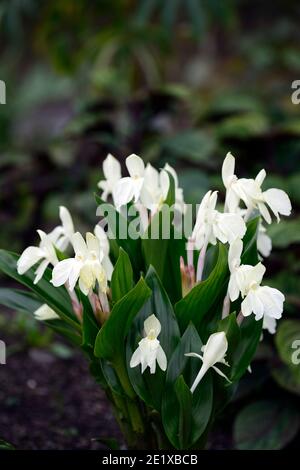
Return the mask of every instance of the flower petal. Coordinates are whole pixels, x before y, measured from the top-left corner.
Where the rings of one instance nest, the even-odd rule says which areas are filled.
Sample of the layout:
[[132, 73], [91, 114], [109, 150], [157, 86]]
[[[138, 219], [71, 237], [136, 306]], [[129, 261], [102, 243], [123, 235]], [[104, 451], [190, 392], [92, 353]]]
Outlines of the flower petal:
[[145, 166], [143, 161], [140, 157], [135, 154], [132, 154], [126, 158], [126, 166], [131, 177], [143, 177], [145, 169]]
[[114, 189], [113, 194], [114, 203], [118, 209], [122, 206], [127, 204], [131, 201], [132, 201], [135, 195], [135, 188], [134, 181], [131, 177], [126, 177], [119, 180]]
[[280, 214], [287, 216], [291, 215], [291, 209], [292, 209], [290, 200], [287, 194], [283, 191], [275, 188], [271, 188], [264, 192], [263, 195], [266, 202], [269, 206], [276, 217], [278, 221], [280, 220], [279, 215]]
[[226, 189], [228, 187], [231, 181], [234, 174], [235, 166], [235, 159], [233, 155], [229, 152], [228, 152], [224, 160], [222, 167], [222, 177], [223, 183]]
[[43, 250], [38, 247], [30, 246], [24, 250], [17, 262], [17, 268], [18, 274], [22, 275], [23, 274], [27, 271], [45, 256], [45, 254]]
[[59, 215], [64, 229], [66, 234], [67, 233], [72, 234], [74, 231], [74, 227], [72, 218], [67, 208], [63, 206], [60, 206], [59, 211]]
[[106, 179], [107, 180], [113, 181], [117, 181], [122, 178], [121, 177], [121, 166], [119, 162], [113, 155], [109, 153], [106, 158], [103, 162], [103, 172]]
[[161, 329], [161, 325], [159, 321], [155, 315], [153, 314], [147, 318], [144, 322], [144, 328], [146, 336], [150, 333], [151, 330], [153, 330], [156, 337], [160, 334]]
[[161, 346], [162, 345], [159, 345], [157, 351], [157, 358], [156, 356], [157, 362], [158, 364], [161, 369], [161, 370], [165, 371], [167, 368], [167, 358], [165, 353]]

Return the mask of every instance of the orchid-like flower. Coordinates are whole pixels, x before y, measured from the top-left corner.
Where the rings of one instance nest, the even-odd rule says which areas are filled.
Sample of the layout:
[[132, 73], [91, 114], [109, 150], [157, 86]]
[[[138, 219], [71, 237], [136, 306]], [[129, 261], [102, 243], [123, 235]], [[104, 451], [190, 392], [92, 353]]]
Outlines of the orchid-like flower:
[[215, 209], [217, 201], [217, 191], [212, 192], [208, 191], [204, 197], [199, 207], [196, 221], [191, 238], [195, 240], [195, 244], [198, 249], [202, 249], [203, 246], [207, 246], [208, 243], [215, 245], [218, 240], [224, 243], [231, 243], [238, 238], [242, 239], [246, 231], [246, 225], [240, 214], [220, 213]]
[[109, 195], [113, 194], [114, 188], [115, 190], [116, 185], [121, 178], [121, 166], [118, 160], [112, 155], [108, 154], [106, 158], [103, 162], [103, 173], [105, 177], [105, 180], [103, 180], [98, 183], [98, 187], [103, 191], [101, 196], [104, 201], [106, 201]]
[[73, 237], [72, 241], [75, 253], [75, 257], [62, 260], [53, 269], [51, 282], [56, 287], [60, 286], [68, 282], [69, 290], [72, 292], [78, 280], [79, 282], [79, 288], [86, 296], [94, 289], [97, 281], [100, 292], [105, 292], [107, 287], [107, 279], [105, 271], [102, 264], [103, 257], [103, 253], [100, 248], [100, 243], [97, 237], [91, 233], [86, 233], [86, 242], [78, 231]]
[[45, 321], [49, 320], [58, 319], [60, 318], [52, 308], [51, 308], [46, 304], [42, 304], [38, 309], [34, 311], [34, 316], [37, 320], [41, 321]]
[[141, 202], [146, 208], [150, 210], [152, 214], [156, 213], [164, 202], [167, 196], [169, 183], [168, 175], [164, 170], [159, 173], [149, 162], [145, 168], [144, 177], [144, 183], [141, 191], [140, 198]]
[[147, 367], [151, 368], [149, 373], [154, 374], [156, 370], [156, 361], [160, 367], [164, 372], [167, 367], [167, 359], [165, 353], [162, 348], [158, 339], [157, 338], [161, 331], [161, 324], [157, 318], [154, 314], [145, 319], [144, 326], [145, 336], [139, 343], [138, 347], [133, 354], [130, 361], [130, 367], [133, 368], [140, 364], [141, 364], [141, 371], [143, 374]]
[[225, 203], [230, 212], [236, 212], [241, 198], [248, 210], [248, 215], [255, 209], [257, 209], [267, 223], [271, 223], [271, 216], [268, 207], [269, 207], [279, 222], [281, 215], [289, 216], [291, 212], [291, 203], [289, 197], [284, 191], [274, 188], [262, 191], [261, 187], [266, 175], [264, 168], [259, 172], [255, 179], [246, 179], [244, 178], [238, 179], [234, 173], [235, 165], [235, 159], [229, 152], [223, 162], [222, 173], [223, 182], [226, 189], [226, 201]]
[[260, 262], [256, 266], [246, 265], [241, 265], [241, 255], [243, 246], [241, 241], [237, 240], [230, 246], [229, 253], [228, 262], [231, 275], [228, 288], [228, 293], [231, 301], [235, 301], [241, 293], [243, 300], [241, 306], [241, 311], [244, 316], [248, 316], [253, 312], [257, 321], [264, 317], [265, 326], [269, 329], [274, 327], [274, 321], [265, 319], [267, 317], [274, 319], [280, 319], [283, 309], [284, 295], [277, 289], [266, 286], [260, 286], [266, 269]]
[[193, 352], [184, 354], [186, 356], [199, 358], [202, 362], [202, 366], [193, 383], [191, 389], [192, 394], [208, 370], [212, 368], [221, 376], [225, 378], [229, 383], [230, 381], [226, 376], [219, 368], [215, 366], [216, 363], [220, 363], [229, 366], [229, 364], [225, 361], [225, 357], [228, 347], [228, 343], [225, 332], [218, 332], [213, 334], [209, 337], [207, 342], [201, 349], [203, 355], [198, 354]]
[[71, 243], [72, 238], [75, 232], [74, 231], [74, 226], [72, 218], [67, 208], [63, 206], [60, 206], [59, 211], [59, 213], [62, 225], [57, 227], [53, 230], [57, 230], [60, 234], [59, 238], [58, 239], [55, 244], [55, 245], [59, 250], [63, 251], [67, 248], [69, 243]]
[[51, 233], [47, 234], [41, 230], [37, 230], [41, 241], [40, 242], [38, 247], [34, 246], [30, 246], [24, 250], [17, 262], [17, 268], [18, 274], [22, 275], [35, 265], [35, 264], [40, 263], [38, 267], [35, 272], [34, 284], [37, 284], [41, 279], [45, 271], [49, 264], [55, 266], [58, 262], [54, 246], [59, 236], [59, 231], [54, 229]]
[[143, 161], [138, 155], [133, 154], [126, 158], [126, 166], [130, 176], [128, 177], [121, 178], [116, 184], [113, 191], [113, 197], [115, 204], [118, 209], [122, 206], [127, 204], [132, 201], [138, 202], [142, 189], [144, 181], [145, 166]]
[[258, 229], [257, 242], [257, 249], [261, 256], [265, 258], [269, 256], [272, 250], [272, 242], [271, 238], [267, 235], [266, 231], [267, 231], [263, 224], [260, 221]]
[[95, 227], [94, 232], [100, 244], [100, 249], [103, 253], [102, 265], [106, 273], [107, 280], [111, 281], [111, 278], [113, 270], [113, 266], [109, 256], [110, 247], [108, 238], [105, 231], [104, 230], [101, 226], [97, 224]]

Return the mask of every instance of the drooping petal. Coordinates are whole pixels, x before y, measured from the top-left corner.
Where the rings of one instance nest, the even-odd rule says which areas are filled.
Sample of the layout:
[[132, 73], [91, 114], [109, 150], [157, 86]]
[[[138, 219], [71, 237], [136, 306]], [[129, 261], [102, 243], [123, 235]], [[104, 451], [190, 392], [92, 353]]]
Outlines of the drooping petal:
[[229, 188], [228, 187], [234, 175], [235, 165], [235, 159], [232, 154], [228, 152], [224, 160], [222, 167], [222, 178], [225, 188]]
[[38, 267], [35, 272], [35, 276], [36, 275], [34, 280], [34, 284], [37, 284], [41, 279], [45, 271], [49, 264], [49, 261], [46, 259], [42, 261]]
[[230, 383], [231, 383], [230, 379], [217, 367], [216, 366], [212, 366], [212, 367], [218, 374], [224, 378]]
[[257, 288], [257, 290], [250, 290], [250, 291], [247, 296], [251, 305], [252, 312], [255, 316], [256, 321], [260, 320], [263, 317], [264, 313], [264, 305], [260, 297]]
[[141, 360], [141, 352], [139, 346], [134, 352], [131, 358], [130, 363], [130, 367], [133, 368], [140, 364]]
[[270, 334], [275, 334], [276, 332], [276, 320], [274, 317], [270, 317], [267, 315], [265, 315], [263, 321], [263, 329], [267, 329]]
[[30, 246], [24, 250], [22, 254], [17, 262], [17, 266], [18, 274], [22, 275], [27, 271], [45, 256], [45, 254], [43, 250], [38, 247]]
[[258, 208], [260, 213], [265, 221], [269, 224], [272, 222], [271, 216], [265, 204], [261, 202], [258, 202]]
[[145, 166], [143, 161], [140, 157], [135, 154], [132, 154], [126, 158], [126, 166], [128, 170], [129, 174], [132, 178], [137, 177], [142, 177], [144, 176]]
[[237, 283], [235, 274], [233, 273], [230, 277], [230, 278], [228, 286], [228, 294], [232, 302], [238, 299], [240, 292], [239, 287]]
[[271, 188], [263, 193], [264, 199], [276, 217], [279, 222], [280, 219], [279, 214], [287, 216], [291, 215], [291, 209], [292, 209], [290, 200], [287, 194], [283, 191], [279, 189]]
[[277, 289], [266, 286], [261, 286], [258, 290], [258, 295], [260, 299], [264, 306], [264, 314], [270, 317], [277, 319], [281, 318], [283, 310], [283, 306], [285, 298], [283, 294]]
[[95, 252], [99, 257], [100, 251], [100, 243], [98, 239], [95, 235], [90, 232], [87, 232], [86, 235], [86, 245], [89, 252]]
[[162, 345], [159, 345], [157, 351], [157, 358], [156, 356], [157, 362], [161, 370], [164, 371], [167, 369], [167, 358], [165, 353], [161, 346]]
[[246, 296], [243, 301], [241, 305], [241, 310], [244, 317], [251, 315], [252, 311], [253, 311], [251, 301], [252, 300], [248, 297], [250, 296]]
[[100, 243], [100, 247], [101, 249], [105, 255], [108, 255], [110, 250], [109, 241], [105, 231], [104, 230], [101, 226], [102, 225], [97, 224], [95, 227], [94, 232]]
[[232, 214], [227, 213], [223, 214], [219, 214], [217, 221], [218, 226], [221, 231], [226, 237], [226, 238], [229, 243], [233, 243], [237, 238], [242, 239], [246, 232], [246, 225], [241, 215], [237, 214]]
[[257, 248], [260, 254], [264, 257], [268, 257], [270, 254], [272, 250], [272, 242], [271, 238], [265, 233], [260, 231], [258, 232], [257, 241]]
[[133, 198], [135, 203], [138, 202], [138, 201], [140, 197], [144, 181], [144, 179], [142, 178], [132, 179], [133, 183]]

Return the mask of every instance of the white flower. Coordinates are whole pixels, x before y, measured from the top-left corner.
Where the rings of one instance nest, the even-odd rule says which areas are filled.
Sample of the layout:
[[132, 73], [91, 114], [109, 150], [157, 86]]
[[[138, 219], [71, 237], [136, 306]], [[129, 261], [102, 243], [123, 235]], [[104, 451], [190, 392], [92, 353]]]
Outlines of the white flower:
[[144, 183], [141, 191], [140, 198], [141, 203], [154, 214], [158, 211], [166, 199], [167, 197], [169, 186], [169, 178], [167, 173], [163, 170], [159, 173], [149, 162], [145, 168], [144, 177]]
[[272, 250], [272, 242], [271, 238], [267, 235], [266, 230], [266, 229], [260, 221], [259, 225], [257, 239], [257, 248], [260, 255], [264, 257], [268, 257], [270, 254]]
[[97, 281], [100, 291], [106, 292], [107, 282], [105, 271], [102, 265], [103, 253], [100, 248], [100, 244], [98, 238], [91, 233], [86, 233], [86, 242], [78, 231], [73, 237], [72, 241], [75, 253], [75, 257], [60, 261], [53, 269], [51, 282], [56, 287], [63, 285], [68, 281], [68, 286], [71, 292], [73, 291], [78, 279], [79, 281], [79, 287], [84, 294], [87, 295], [94, 289]]
[[113, 270], [113, 266], [109, 256], [110, 247], [108, 238], [105, 231], [104, 230], [101, 226], [97, 224], [95, 227], [94, 232], [99, 241], [100, 245], [100, 249], [103, 253], [102, 265], [106, 273], [107, 280], [111, 280], [111, 278]]
[[283, 294], [277, 289], [266, 286], [260, 286], [259, 283], [253, 280], [248, 289], [245, 297], [241, 305], [241, 311], [244, 316], [248, 316], [253, 312], [257, 321], [262, 318], [269, 317], [276, 319], [281, 318], [283, 310], [283, 305], [285, 298]]
[[[164, 171], [165, 170], [171, 174], [174, 180], [175, 186], [175, 210], [177, 210], [181, 213], [185, 213], [185, 205], [183, 195], [183, 189], [179, 186], [178, 177], [176, 172], [174, 168], [167, 163], [166, 163], [164, 167]], [[167, 188], [166, 197], [169, 189], [169, 178], [168, 180]]]
[[59, 250], [63, 251], [67, 248], [69, 243], [71, 243], [71, 240], [74, 234], [74, 226], [72, 218], [67, 208], [63, 206], [60, 206], [59, 211], [60, 218], [62, 223], [62, 225], [57, 227], [53, 230], [57, 230], [60, 234], [60, 235], [58, 239], [55, 243], [55, 245]]
[[113, 193], [114, 190], [117, 183], [121, 178], [121, 166], [118, 160], [112, 155], [108, 154], [106, 158], [103, 162], [103, 172], [106, 179], [99, 182], [98, 187], [103, 191], [101, 196], [104, 201], [106, 201], [108, 196]]
[[201, 380], [208, 370], [212, 368], [220, 375], [230, 382], [223, 372], [218, 369], [215, 365], [217, 363], [225, 364], [226, 366], [230, 365], [225, 361], [225, 357], [228, 347], [228, 343], [225, 332], [218, 332], [211, 335], [208, 339], [206, 345], [202, 346], [201, 350], [203, 354], [202, 356], [199, 354], [193, 352], [184, 354], [186, 356], [199, 358], [203, 362], [200, 370], [191, 388], [191, 392], [193, 393]]
[[118, 181], [113, 191], [113, 197], [115, 205], [118, 209], [122, 206], [125, 205], [133, 200], [135, 203], [138, 202], [142, 189], [144, 181], [145, 166], [143, 160], [138, 156], [133, 154], [126, 158], [126, 166], [128, 170], [130, 176], [122, 178]]
[[138, 347], [135, 352], [134, 352], [130, 361], [130, 366], [131, 368], [135, 367], [141, 363], [141, 372], [143, 373], [148, 366], [150, 369], [150, 373], [154, 374], [156, 370], [156, 361], [160, 367], [164, 372], [167, 367], [167, 359], [158, 339], [156, 338], [159, 336], [161, 329], [161, 325], [159, 321], [155, 315], [151, 315], [145, 320], [144, 325], [145, 336], [139, 343]]
[[226, 205], [230, 212], [236, 212], [241, 198], [249, 211], [250, 212], [257, 208], [267, 223], [271, 223], [271, 216], [267, 207], [268, 206], [274, 214], [279, 222], [280, 219], [279, 214], [289, 216], [291, 212], [291, 203], [289, 197], [284, 191], [274, 188], [262, 191], [261, 187], [266, 175], [264, 168], [259, 172], [255, 179], [246, 179], [244, 178], [238, 179], [234, 173], [235, 165], [235, 160], [231, 153], [228, 153], [223, 163], [222, 172], [222, 177], [224, 185], [226, 189]]
[[55, 250], [54, 245], [59, 235], [59, 231], [55, 230], [49, 234], [47, 234], [41, 230], [37, 230], [41, 240], [38, 247], [32, 246], [25, 249], [21, 255], [17, 263], [17, 268], [18, 274], [22, 275], [40, 261], [39, 267], [35, 271], [36, 276], [34, 280], [34, 284], [37, 284], [40, 280], [49, 264], [56, 265], [58, 261]]
[[61, 318], [57, 315], [55, 311], [46, 304], [42, 304], [35, 312], [34, 310], [34, 315], [37, 320], [42, 321], [57, 319]]
[[217, 201], [217, 191], [214, 192], [208, 191], [204, 197], [199, 207], [195, 226], [193, 230], [192, 237], [195, 241], [196, 248], [200, 249], [209, 243], [215, 245], [218, 240], [224, 243], [228, 242], [231, 244], [236, 238], [243, 238], [246, 231], [246, 226], [240, 214], [220, 213], [215, 209]]

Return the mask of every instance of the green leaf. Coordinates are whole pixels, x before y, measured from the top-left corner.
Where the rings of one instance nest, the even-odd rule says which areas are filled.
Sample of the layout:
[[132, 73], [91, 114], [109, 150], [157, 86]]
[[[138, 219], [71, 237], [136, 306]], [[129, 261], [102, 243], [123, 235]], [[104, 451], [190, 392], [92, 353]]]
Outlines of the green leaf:
[[95, 346], [95, 353], [96, 357], [106, 358], [108, 360], [114, 361], [118, 355], [125, 356], [125, 338], [129, 331], [133, 320], [151, 294], [151, 290], [147, 286], [143, 278], [140, 279], [140, 280], [132, 290], [120, 300], [116, 303], [111, 312], [109, 317], [97, 335]]
[[87, 352], [92, 360], [93, 358], [93, 354], [96, 338], [100, 328], [96, 320], [89, 298], [81, 292], [79, 291], [80, 300], [83, 307], [82, 328], [82, 345], [83, 350]]
[[79, 347], [82, 343], [82, 338], [78, 331], [76, 330], [71, 326], [67, 323], [60, 319], [55, 319], [51, 320], [42, 322], [54, 331], [64, 337], [69, 341], [75, 346]]
[[192, 395], [189, 388], [185, 382], [184, 378], [181, 374], [176, 381], [174, 388], [177, 400], [178, 400], [179, 406], [179, 441], [180, 448], [185, 449], [189, 445], [189, 441], [191, 432], [192, 416]]
[[228, 349], [226, 355], [226, 359], [231, 365], [233, 354], [237, 347], [239, 343], [241, 335], [239, 327], [236, 320], [236, 316], [235, 311], [225, 318], [219, 321], [217, 332], [224, 331], [228, 342]]
[[260, 401], [250, 404], [239, 413], [234, 425], [234, 437], [236, 448], [243, 450], [270, 450], [283, 449], [296, 435], [300, 427], [300, 417], [299, 412], [290, 405], [281, 401], [270, 401]]
[[[142, 269], [141, 241], [140, 238], [134, 239], [129, 236], [128, 228], [129, 222], [123, 215], [119, 213], [113, 205], [108, 203], [103, 202], [101, 198], [96, 194], [94, 195], [99, 208], [101, 205], [103, 211], [102, 215], [107, 221], [109, 229], [108, 233], [110, 241], [113, 246], [116, 244], [124, 250], [129, 255], [132, 266], [134, 270], [135, 278], [137, 279]], [[104, 211], [104, 204], [106, 208]]]
[[168, 173], [170, 184], [168, 195], [163, 208], [155, 214], [148, 228], [142, 238], [142, 251], [147, 269], [152, 265], [155, 269], [165, 288], [173, 304], [181, 298], [181, 285], [180, 262], [180, 256], [185, 255], [185, 241], [180, 233], [178, 234], [172, 223], [174, 213], [168, 208], [173, 206], [175, 201], [175, 184], [174, 179], [170, 173]]
[[3, 450], [15, 450], [15, 447], [11, 444], [7, 442], [2, 439], [0, 439], [0, 448], [1, 452]]
[[177, 395], [178, 391], [178, 386], [177, 379], [182, 375], [188, 387], [191, 387], [200, 369], [202, 362], [196, 358], [185, 357], [185, 353], [196, 352], [201, 353], [202, 342], [194, 326], [190, 323], [173, 354], [167, 370], [165, 393], [164, 393], [162, 405], [162, 418], [165, 431], [172, 445], [178, 449], [183, 448], [188, 449], [197, 442], [207, 427], [211, 414], [212, 409], [213, 395], [211, 373], [212, 372], [208, 371], [197, 387], [192, 396], [192, 402], [189, 416], [185, 416], [185, 424], [190, 423], [190, 431], [189, 436], [184, 436], [180, 435], [182, 428], [182, 417], [180, 411], [180, 406]]
[[111, 282], [112, 299], [115, 303], [119, 300], [131, 290], [133, 285], [133, 273], [132, 268], [128, 254], [120, 247], [119, 252], [119, 256], [113, 272]]
[[216, 150], [216, 143], [213, 137], [204, 131], [194, 130], [188, 130], [165, 139], [162, 143], [164, 149], [175, 156], [199, 163], [200, 162], [204, 162], [208, 166], [214, 166], [214, 162], [211, 158]]
[[273, 378], [277, 383], [281, 387], [289, 392], [300, 396], [300, 374], [291, 370], [292, 369], [285, 364], [281, 363], [275, 365], [271, 364], [272, 368], [271, 370], [271, 374]]
[[293, 220], [282, 220], [279, 224], [273, 223], [268, 229], [268, 234], [272, 239], [273, 247], [282, 249], [287, 247], [292, 244], [300, 243], [300, 218], [297, 218]]
[[219, 253], [217, 262], [213, 270], [207, 279], [198, 284], [180, 301], [176, 304], [175, 309], [178, 321], [182, 332], [186, 329], [187, 326], [191, 321], [195, 326], [200, 335], [202, 335], [205, 341], [209, 335], [207, 328], [207, 319], [212, 319], [218, 312], [218, 307], [222, 303], [226, 293], [229, 274], [227, 256], [227, 249], [224, 245], [219, 243]]
[[262, 320], [256, 321], [254, 315], [250, 315], [249, 317], [244, 318], [242, 323], [240, 327], [240, 340], [235, 350], [232, 355], [232, 366], [230, 369], [230, 380], [234, 382], [240, 379], [247, 370], [255, 354], [261, 336], [262, 330]]
[[281, 360], [288, 366], [296, 381], [300, 384], [300, 366], [299, 368], [300, 360], [300, 320], [287, 319], [289, 320], [283, 320], [279, 325], [275, 338], [275, 343]]
[[130, 368], [129, 363], [132, 355], [137, 347], [144, 328], [144, 320], [153, 314], [157, 317], [161, 324], [161, 332], [158, 339], [169, 361], [174, 350], [178, 343], [180, 336], [177, 322], [174, 311], [166, 292], [153, 267], [150, 267], [145, 280], [152, 292], [151, 296], [135, 319], [129, 334], [127, 342], [127, 356], [128, 374], [134, 389], [146, 404], [160, 412], [162, 395], [164, 391], [165, 379], [165, 373], [157, 366], [155, 374], [150, 374], [148, 368], [142, 375], [140, 365], [134, 368]]
[[238, 115], [231, 116], [224, 119], [218, 125], [216, 129], [217, 136], [222, 139], [228, 138], [241, 139], [248, 139], [253, 137], [257, 137], [265, 134], [269, 129], [269, 121], [266, 115], [262, 113], [256, 112], [251, 112], [247, 113], [243, 113]]
[[31, 293], [26, 291], [16, 289], [4, 288], [0, 288], [0, 304], [1, 304], [16, 311], [24, 311], [28, 312], [32, 314], [41, 306], [41, 302]]
[[50, 282], [52, 274], [50, 269], [46, 269], [45, 274], [38, 284], [34, 284], [33, 281], [35, 277], [34, 269], [31, 269], [23, 275], [19, 275], [17, 272], [17, 261], [19, 256], [13, 253], [4, 250], [0, 250], [0, 269], [6, 274], [27, 287], [33, 291], [41, 302], [46, 303], [50, 307], [69, 324], [80, 330], [81, 328], [76, 317], [75, 316], [72, 309], [72, 305], [68, 293], [64, 287], [54, 287]]
[[244, 264], [256, 265], [258, 263], [257, 244], [257, 239], [258, 227], [260, 220], [260, 216], [250, 220], [247, 224], [247, 230], [245, 235], [243, 239], [243, 244], [244, 248], [243, 253], [241, 259], [241, 263]]

